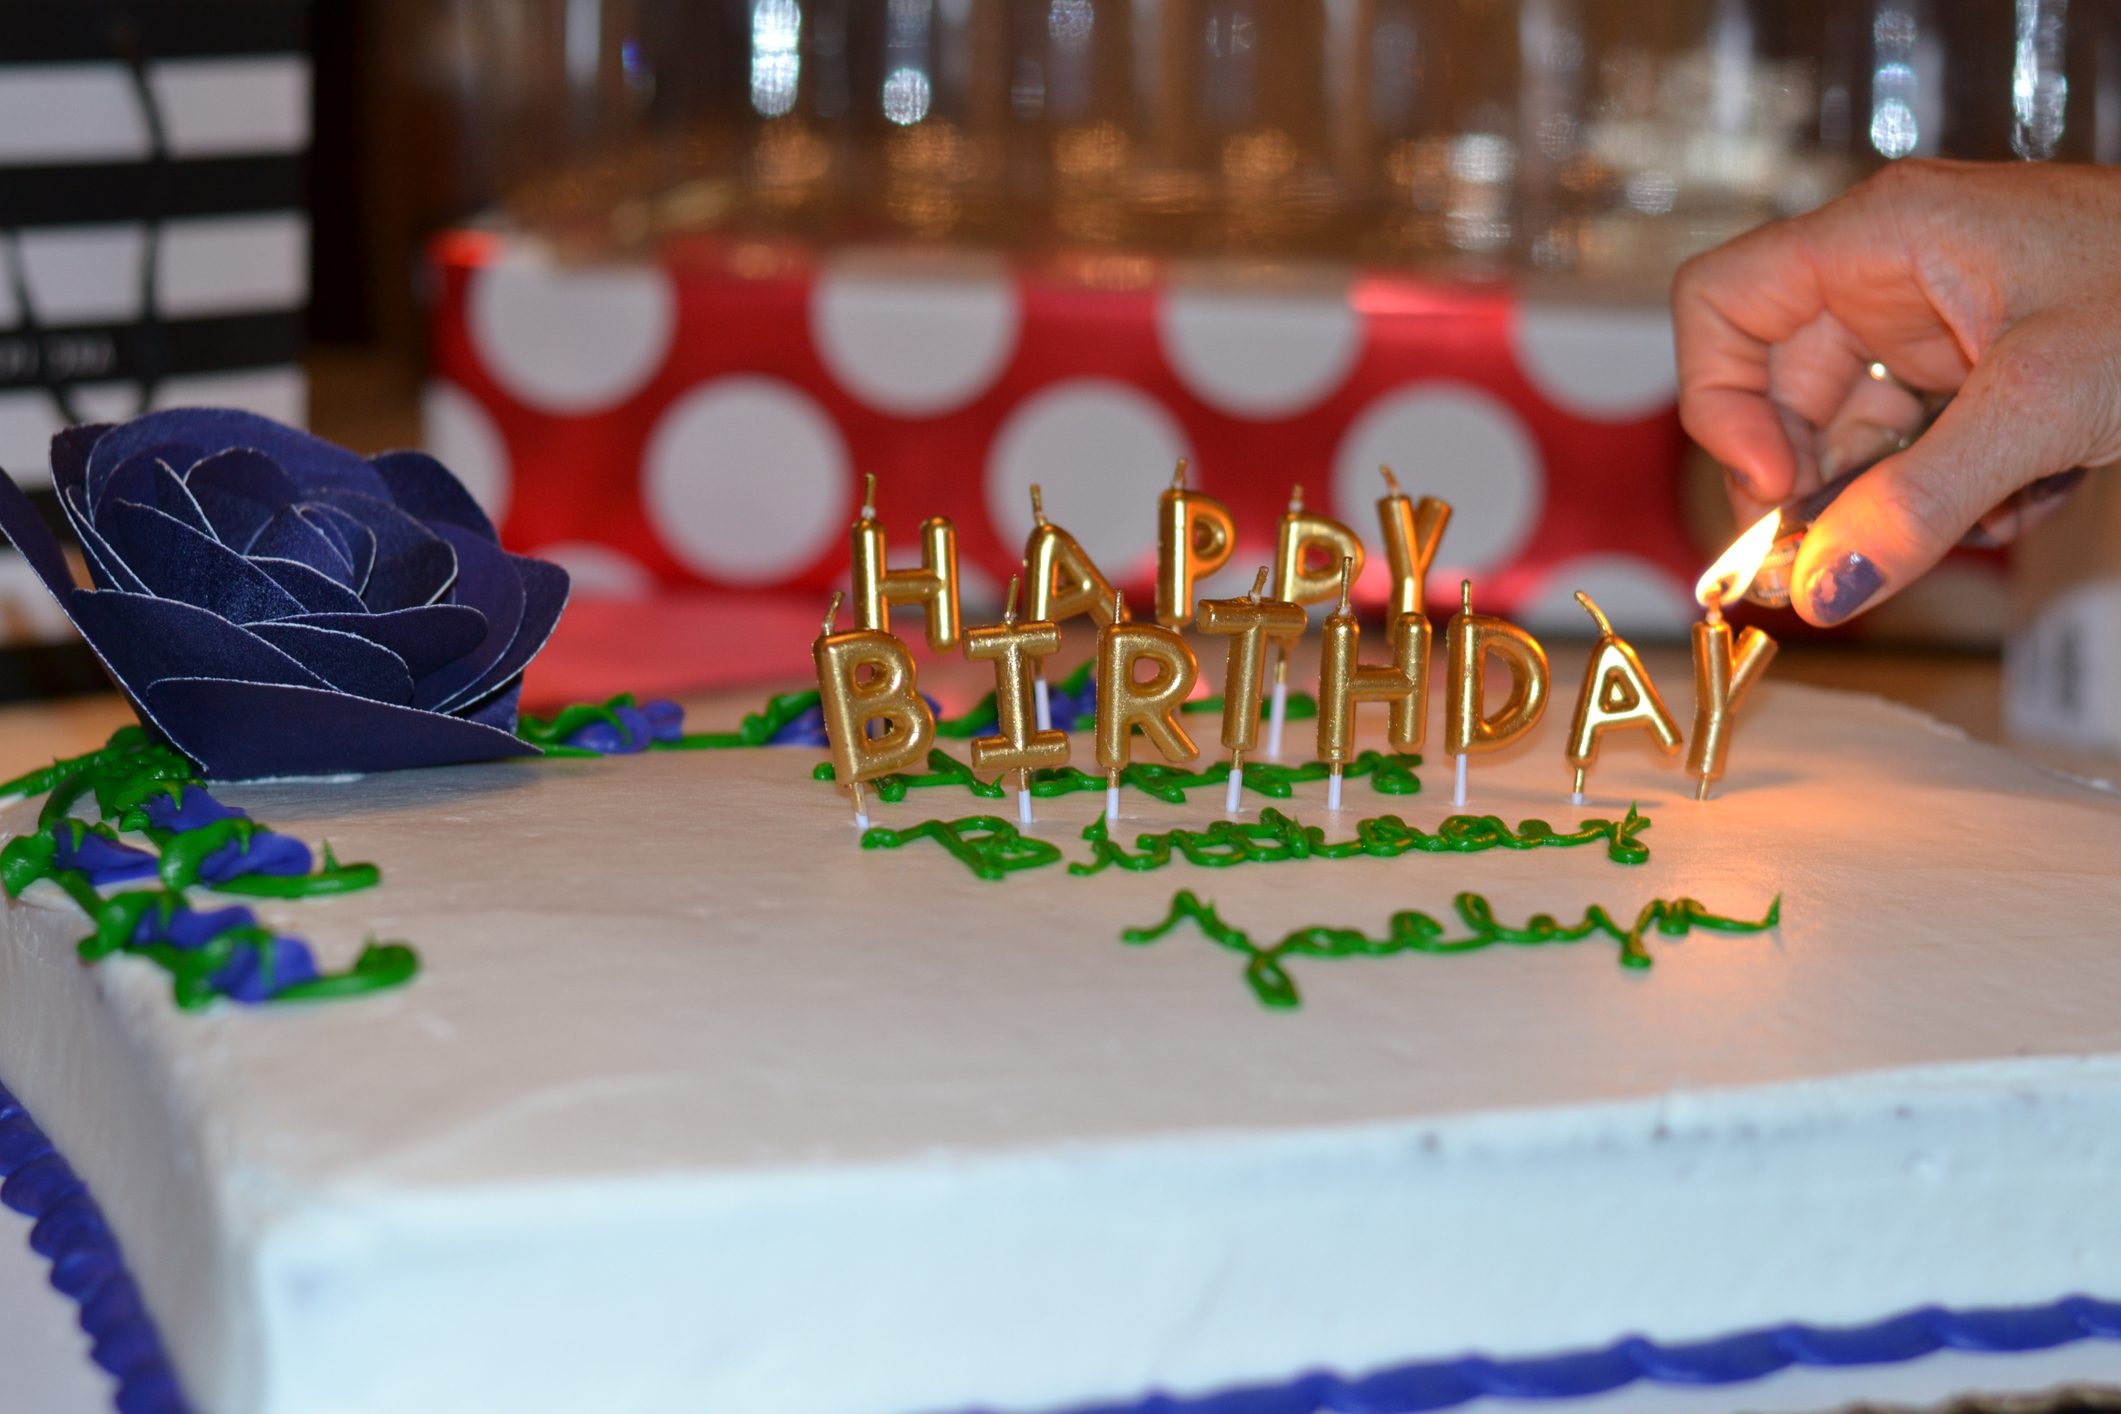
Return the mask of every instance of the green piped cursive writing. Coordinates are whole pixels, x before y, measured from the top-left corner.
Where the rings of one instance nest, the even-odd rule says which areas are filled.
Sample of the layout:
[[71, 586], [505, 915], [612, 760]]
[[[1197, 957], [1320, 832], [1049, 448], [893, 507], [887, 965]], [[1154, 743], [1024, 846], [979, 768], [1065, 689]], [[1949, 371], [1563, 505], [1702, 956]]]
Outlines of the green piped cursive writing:
[[1623, 925], [1601, 905], [1591, 905], [1576, 924], [1562, 924], [1549, 914], [1535, 914], [1522, 926], [1503, 925], [1484, 896], [1467, 891], [1457, 894], [1452, 904], [1463, 933], [1451, 937], [1445, 924], [1425, 912], [1407, 910], [1393, 913], [1382, 936], [1372, 936], [1358, 929], [1314, 925], [1292, 931], [1270, 946], [1262, 946], [1244, 931], [1223, 921], [1213, 906], [1186, 889], [1175, 894], [1165, 919], [1151, 926], [1123, 929], [1121, 939], [1141, 946], [1160, 940], [1190, 920], [1209, 940], [1245, 957], [1245, 979], [1262, 1005], [1289, 1010], [1300, 1005], [1301, 995], [1285, 964], [1292, 958], [1386, 957], [1404, 953], [1443, 954], [1467, 953], [1499, 945], [1535, 946], [1576, 942], [1597, 934], [1616, 941], [1622, 966], [1644, 970], [1653, 964], [1642, 939], [1653, 929], [1664, 936], [1682, 936], [1695, 928], [1731, 934], [1759, 933], [1779, 926], [1781, 900], [1779, 894], [1763, 918], [1753, 921], [1712, 914], [1694, 899], [1652, 900], [1638, 911], [1631, 925]]
[[1560, 832], [1544, 820], [1526, 819], [1513, 828], [1494, 815], [1454, 815], [1445, 818], [1433, 832], [1426, 832], [1391, 814], [1358, 820], [1353, 839], [1327, 842], [1323, 828], [1306, 825], [1274, 808], [1265, 809], [1256, 820], [1218, 820], [1201, 829], [1178, 828], [1137, 834], [1131, 850], [1112, 839], [1102, 816], [1082, 831], [1092, 850], [1091, 861], [1069, 864], [1070, 873], [1087, 876], [1111, 866], [1140, 873], [1165, 868], [1177, 857], [1200, 867], [1217, 868], [1300, 859], [1393, 858], [1413, 852], [1471, 854], [1498, 848], [1527, 849], [1605, 844], [1610, 860], [1631, 865], [1647, 862], [1649, 851], [1638, 837], [1652, 822], [1631, 806], [1623, 820], [1585, 819], [1574, 831]]

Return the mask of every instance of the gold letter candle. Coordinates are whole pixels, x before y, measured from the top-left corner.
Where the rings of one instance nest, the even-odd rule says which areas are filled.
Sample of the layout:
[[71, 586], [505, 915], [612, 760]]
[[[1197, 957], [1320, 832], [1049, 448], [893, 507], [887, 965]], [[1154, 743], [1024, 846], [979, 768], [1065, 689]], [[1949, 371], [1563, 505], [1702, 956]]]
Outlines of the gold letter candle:
[[1243, 598], [1200, 601], [1194, 624], [1200, 633], [1230, 637], [1225, 676], [1221, 742], [1233, 753], [1226, 808], [1229, 813], [1236, 813], [1242, 786], [1243, 755], [1255, 745], [1264, 684], [1265, 647], [1268, 639], [1287, 640], [1300, 636], [1309, 622], [1301, 606], [1260, 598], [1269, 572], [1262, 567], [1249, 594]]
[[[1359, 539], [1346, 525], [1326, 515], [1305, 511], [1301, 485], [1296, 485], [1278, 530], [1276, 558], [1267, 588], [1267, 597], [1301, 606], [1331, 601], [1343, 587], [1342, 567], [1351, 560], [1354, 575], [1360, 576], [1366, 555]], [[1280, 758], [1286, 717], [1288, 645], [1278, 647], [1268, 720], [1267, 755]], [[1321, 557], [1316, 568], [1311, 567], [1314, 557]]]
[[[899, 639], [879, 630], [859, 629], [837, 634], [832, 629], [843, 596], [835, 592], [820, 636], [814, 642], [813, 653], [823, 716], [837, 780], [849, 786], [859, 829], [869, 827], [861, 782], [910, 766], [924, 758], [934, 739], [934, 717], [917, 690], [916, 668], [909, 651]], [[871, 736], [867, 728], [878, 721], [884, 724], [883, 733]]]
[[1019, 582], [1012, 577], [1002, 624], [966, 630], [964, 651], [967, 659], [994, 663], [998, 735], [974, 738], [970, 744], [971, 768], [977, 773], [1016, 771], [1019, 821], [1030, 824], [1033, 816], [1028, 774], [1032, 769], [1066, 765], [1071, 745], [1065, 732], [1036, 728], [1031, 676], [1033, 662], [1059, 649], [1059, 627], [1050, 621], [1016, 622]]
[[1453, 511], [1447, 502], [1424, 496], [1416, 503], [1403, 494], [1389, 466], [1379, 466], [1389, 491], [1377, 504], [1386, 557], [1393, 581], [1387, 605], [1387, 619], [1425, 612], [1425, 581]]
[[1724, 774], [1733, 714], [1750, 686], [1763, 675], [1778, 645], [1758, 628], [1747, 628], [1733, 647], [1732, 631], [1722, 616], [1722, 607], [1745, 593], [1774, 546], [1780, 517], [1772, 511], [1737, 539], [1702, 575], [1695, 586], [1696, 599], [1706, 610], [1706, 620], [1691, 630], [1695, 689], [1695, 714], [1687, 770], [1698, 778], [1697, 799], [1707, 800], [1711, 783]]
[[1733, 715], [1748, 689], [1763, 675], [1779, 646], [1759, 628], [1749, 627], [1738, 637], [1734, 651], [1732, 631], [1719, 612], [1713, 611], [1709, 619], [1692, 627], [1695, 705], [1692, 740], [1686, 770], [1698, 778], [1697, 799], [1707, 800], [1711, 783], [1724, 775]]
[[1422, 614], [1399, 615], [1392, 624], [1393, 661], [1390, 665], [1366, 666], [1359, 662], [1360, 624], [1349, 608], [1355, 561], [1344, 558], [1339, 606], [1324, 622], [1317, 739], [1319, 756], [1330, 766], [1328, 809], [1340, 809], [1343, 768], [1352, 753], [1355, 706], [1364, 701], [1388, 703], [1389, 744], [1397, 751], [1417, 751], [1424, 741], [1427, 700], [1427, 666], [1431, 635], [1430, 624]]
[[1566, 753], [1575, 770], [1572, 803], [1583, 806], [1586, 770], [1595, 760], [1603, 734], [1609, 731], [1638, 725], [1650, 731], [1666, 755], [1678, 750], [1680, 737], [1677, 726], [1633, 647], [1615, 633], [1608, 619], [1586, 593], [1578, 591], [1575, 596], [1592, 618], [1600, 634], [1588, 659]]
[[[1098, 761], [1107, 776], [1106, 818], [1117, 819], [1120, 775], [1130, 763], [1133, 734], [1137, 727], [1165, 760], [1176, 763], [1196, 759], [1199, 751], [1177, 716], [1198, 675], [1196, 657], [1178, 632], [1158, 625], [1125, 623], [1115, 604], [1114, 621], [1100, 632], [1098, 640], [1096, 743]], [[1153, 663], [1155, 670], [1147, 680], [1139, 678], [1139, 666]]]
[[856, 599], [856, 616], [860, 628], [878, 631], [887, 630], [889, 610], [897, 604], [925, 603], [927, 643], [937, 652], [955, 650], [959, 639], [959, 584], [954, 524], [946, 517], [932, 517], [922, 524], [922, 559], [919, 568], [888, 569], [884, 531], [875, 518], [875, 477], [865, 477], [865, 500], [851, 534], [852, 575]]
[[[1446, 750], [1457, 758], [1454, 806], [1464, 807], [1469, 755], [1500, 749], [1532, 729], [1545, 711], [1549, 673], [1544, 649], [1526, 631], [1500, 618], [1472, 612], [1469, 581], [1462, 581], [1462, 609], [1449, 623], [1446, 649], [1452, 677], [1451, 693], [1446, 702]], [[1501, 661], [1511, 675], [1511, 688], [1503, 703], [1491, 712], [1486, 706], [1485, 665], [1490, 654]]]
[[[1024, 568], [1028, 585], [1027, 616], [1031, 621], [1059, 622], [1079, 614], [1089, 614], [1102, 626], [1110, 623], [1115, 604], [1115, 591], [1072, 535], [1049, 523], [1044, 511], [1040, 486], [1035, 483], [1029, 488], [1035, 524], [1024, 550]], [[1041, 731], [1052, 728], [1049, 693], [1042, 661], [1034, 665], [1033, 683], [1038, 726]]]
[[1158, 574], [1155, 619], [1167, 627], [1182, 628], [1190, 617], [1194, 581], [1221, 568], [1234, 552], [1234, 520], [1219, 499], [1185, 489], [1186, 463], [1180, 460], [1171, 485], [1159, 496], [1158, 523]]

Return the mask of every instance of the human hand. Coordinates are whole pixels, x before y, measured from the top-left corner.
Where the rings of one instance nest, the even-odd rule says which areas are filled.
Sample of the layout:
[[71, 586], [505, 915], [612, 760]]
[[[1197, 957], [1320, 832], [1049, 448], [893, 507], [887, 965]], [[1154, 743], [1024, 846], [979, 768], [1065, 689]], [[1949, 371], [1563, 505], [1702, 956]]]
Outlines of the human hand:
[[[1808, 621], [1829, 626], [1880, 602], [1918, 577], [1973, 527], [2000, 544], [2053, 513], [2080, 468], [2121, 460], [2121, 172], [2082, 167], [1897, 162], [1817, 211], [1759, 228], [1682, 266], [1673, 288], [1683, 426], [1728, 472], [1732, 500], [1744, 522], [1891, 448], [1924, 419], [1922, 393], [1957, 395], [1918, 440], [1854, 481], [1812, 525], [1792, 572], [1793, 603]], [[1865, 375], [1876, 360], [1904, 387]]]

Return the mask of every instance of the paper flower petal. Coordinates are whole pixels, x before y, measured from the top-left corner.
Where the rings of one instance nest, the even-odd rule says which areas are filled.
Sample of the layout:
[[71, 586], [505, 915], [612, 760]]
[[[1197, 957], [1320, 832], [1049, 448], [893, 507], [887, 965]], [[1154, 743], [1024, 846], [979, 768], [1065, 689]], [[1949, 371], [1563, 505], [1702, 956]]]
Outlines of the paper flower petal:
[[149, 684], [169, 676], [241, 677], [264, 682], [326, 687], [326, 680], [268, 642], [206, 610], [179, 601], [112, 591], [75, 590], [63, 597], [61, 604], [113, 675], [136, 699]]
[[157, 464], [188, 467], [204, 454], [204, 449], [185, 443], [156, 443], [142, 448], [116, 462], [98, 461], [93, 452], [85, 487], [86, 503], [92, 516], [99, 516], [110, 501], [127, 495], [130, 488], [137, 486], [140, 473]]
[[265, 573], [298, 602], [300, 614], [333, 613], [365, 613], [365, 606], [354, 591], [308, 566], [291, 560], [257, 557], [249, 562]]
[[213, 525], [218, 539], [235, 550], [247, 551], [254, 537], [283, 506], [293, 504], [302, 494], [291, 478], [264, 453], [248, 448], [234, 448], [206, 457], [184, 472], [186, 485]]
[[112, 429], [113, 424], [85, 424], [61, 430], [51, 438], [49, 459], [54, 485], [62, 494], [69, 490], [84, 491], [88, 459], [95, 444]]
[[455, 554], [437, 533], [394, 506], [371, 497], [335, 494], [321, 498], [322, 503], [334, 507], [368, 528], [377, 539], [376, 559], [361, 597], [372, 612], [386, 612], [434, 601], [452, 586], [459, 571]]
[[348, 613], [307, 614], [283, 621], [355, 634], [391, 651], [403, 660], [416, 680], [471, 652], [484, 638], [487, 626], [483, 614], [466, 605], [425, 605], [384, 614]]
[[307, 566], [353, 592], [353, 567], [342, 547], [302, 516], [295, 507], [289, 506], [278, 513], [261, 529], [244, 552], [247, 556], [290, 560]]
[[518, 677], [548, 641], [567, 602], [570, 585], [566, 573], [557, 566], [527, 557], [509, 556], [524, 590], [524, 611], [515, 637], [502, 657], [482, 675], [481, 679], [447, 700], [441, 710], [456, 711], [481, 700], [498, 686]]
[[296, 507], [298, 513], [308, 522], [327, 535], [351, 568], [349, 584], [357, 595], [364, 590], [376, 557], [376, 537], [367, 527], [333, 507], [314, 503], [304, 503]]
[[421, 521], [452, 524], [472, 531], [489, 542], [499, 544], [499, 537], [489, 517], [452, 473], [435, 458], [420, 451], [393, 451], [373, 457], [372, 464], [390, 488], [393, 501]]
[[0, 531], [23, 554], [53, 597], [61, 599], [74, 588], [70, 569], [57, 539], [27, 495], [8, 478], [0, 475]]
[[490, 672], [508, 651], [524, 618], [525, 587], [509, 556], [474, 533], [452, 525], [438, 525], [437, 534], [450, 544], [458, 560], [458, 577], [452, 592], [455, 602], [476, 608], [487, 618], [487, 632], [476, 649], [417, 682], [413, 704], [433, 710], [447, 710], [450, 702], [487, 684], [502, 681]]
[[158, 511], [129, 502], [106, 503], [96, 523], [127, 568], [139, 577], [152, 594], [205, 608], [233, 623], [282, 617], [304, 611], [304, 606], [258, 567], [219, 542]]
[[77, 488], [67, 488], [60, 491], [62, 508], [79, 541], [93, 581], [98, 588], [111, 588], [137, 593], [148, 593], [147, 587], [138, 577], [126, 569], [116, 553], [89, 521], [83, 503], [83, 493]]
[[207, 451], [232, 448], [253, 448], [264, 453], [284, 470], [300, 491], [310, 495], [327, 490], [387, 497], [387, 487], [365, 460], [341, 447], [253, 413], [233, 409], [186, 407], [150, 413], [112, 429], [97, 441], [90, 455], [88, 473], [92, 503], [98, 468], [109, 469], [139, 451], [163, 444], [187, 444], [203, 449], [180, 464], [188, 466]]
[[132, 458], [113, 472], [104, 490], [104, 501], [129, 501], [149, 506], [212, 538], [215, 532], [204, 512], [170, 464], [157, 455], [149, 453]]
[[533, 755], [538, 751], [509, 732], [479, 722], [361, 699], [334, 691], [218, 679], [170, 679], [152, 685], [145, 703], [172, 742], [201, 765], [209, 778], [232, 780], [359, 773]]
[[284, 621], [247, 625], [246, 630], [289, 655], [337, 689], [363, 697], [403, 705], [411, 703], [414, 681], [402, 657], [353, 634]]

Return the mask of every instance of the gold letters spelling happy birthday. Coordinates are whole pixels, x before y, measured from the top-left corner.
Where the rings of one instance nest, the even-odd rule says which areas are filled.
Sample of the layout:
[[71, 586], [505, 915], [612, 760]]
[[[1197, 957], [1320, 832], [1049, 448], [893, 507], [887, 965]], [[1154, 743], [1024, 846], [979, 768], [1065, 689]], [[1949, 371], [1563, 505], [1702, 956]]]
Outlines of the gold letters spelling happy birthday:
[[[1177, 715], [1198, 678], [1198, 662], [1178, 628], [1228, 638], [1220, 739], [1231, 755], [1226, 811], [1238, 811], [1246, 754], [1257, 746], [1269, 643], [1285, 648], [1307, 630], [1305, 604], [1340, 599], [1322, 629], [1317, 755], [1330, 768], [1328, 806], [1337, 810], [1359, 703], [1384, 702], [1393, 750], [1415, 752], [1425, 737], [1432, 629], [1424, 611], [1424, 585], [1452, 513], [1447, 503], [1404, 495], [1389, 467], [1380, 467], [1389, 492], [1376, 503], [1391, 578], [1386, 609], [1391, 662], [1364, 665], [1351, 593], [1364, 563], [1362, 542], [1344, 523], [1304, 509], [1299, 487], [1281, 521], [1275, 560], [1242, 598], [1192, 600], [1195, 584], [1226, 564], [1236, 549], [1234, 522], [1223, 502], [1187, 486], [1184, 461], [1159, 497], [1155, 623], [1128, 623], [1122, 597], [1074, 538], [1047, 520], [1038, 487], [1031, 488], [1035, 525], [1023, 551], [1029, 618], [1017, 621], [1018, 581], [1012, 581], [1003, 621], [962, 633], [968, 658], [995, 663], [997, 732], [971, 743], [974, 771], [1017, 774], [1020, 819], [1030, 823], [1030, 772], [1067, 763], [1070, 738], [1050, 725], [1040, 663], [1060, 646], [1059, 620], [1085, 615], [1097, 623], [1096, 755], [1107, 781], [1106, 815], [1114, 819], [1137, 733], [1173, 765], [1200, 754]], [[830, 614], [813, 653], [836, 779], [849, 785], [859, 822], [867, 826], [862, 784], [922, 760], [936, 734], [932, 713], [918, 692], [912, 656], [888, 630], [888, 611], [901, 602], [925, 605], [929, 646], [946, 652], [960, 641], [955, 533], [944, 516], [925, 521], [920, 566], [889, 569], [870, 478], [852, 542], [858, 628], [836, 634]], [[1533, 635], [1501, 618], [1474, 612], [1468, 580], [1446, 636], [1445, 751], [1456, 759], [1455, 805], [1464, 807], [1468, 758], [1519, 741], [1541, 721], [1549, 691], [1548, 657]], [[1703, 797], [1725, 768], [1734, 712], [1777, 648], [1754, 627], [1735, 640], [1719, 609], [1745, 589], [1760, 559], [1749, 532], [1709, 569], [1696, 589], [1708, 618], [1693, 627], [1696, 708], [1688, 767]], [[1682, 743], [1676, 724], [1637, 654], [1586, 594], [1576, 595], [1597, 626], [1564, 755], [1574, 769], [1575, 803], [1607, 732], [1640, 726], [1667, 755]], [[1485, 681], [1491, 662], [1506, 670], [1510, 685], [1500, 704], [1490, 702]]]

